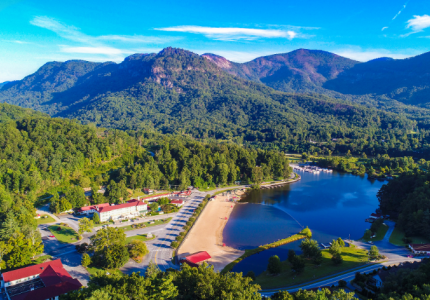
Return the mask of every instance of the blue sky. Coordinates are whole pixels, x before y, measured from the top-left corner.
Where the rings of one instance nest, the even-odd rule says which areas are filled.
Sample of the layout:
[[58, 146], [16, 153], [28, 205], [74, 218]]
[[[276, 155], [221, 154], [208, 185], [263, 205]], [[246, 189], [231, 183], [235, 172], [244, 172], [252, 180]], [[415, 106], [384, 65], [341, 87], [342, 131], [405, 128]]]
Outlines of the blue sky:
[[291, 51], [300, 48], [324, 50], [361, 61], [383, 56], [403, 58], [430, 51], [430, 0], [337, 0], [323, 1], [319, 0], [247, 1], [228, 0], [208, 1], [196, 1], [186, 0], [178, 1], [84, 0], [65, 1], [51, 0], [0, 0], [0, 82], [21, 79], [37, 70], [40, 66], [49, 61], [64, 61], [72, 59], [81, 59], [93, 61], [121, 61], [129, 54], [155, 52], [169, 46], [184, 48], [200, 54], [207, 52], [218, 54], [237, 62], [248, 61], [260, 56]]

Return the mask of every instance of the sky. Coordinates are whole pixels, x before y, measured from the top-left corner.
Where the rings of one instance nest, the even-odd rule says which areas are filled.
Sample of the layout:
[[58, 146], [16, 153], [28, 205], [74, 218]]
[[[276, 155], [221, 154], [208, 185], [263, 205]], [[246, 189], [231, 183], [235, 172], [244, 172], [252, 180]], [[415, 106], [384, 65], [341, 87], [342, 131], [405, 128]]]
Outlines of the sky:
[[72, 1], [44, 0], [0, 0], [0, 82], [22, 79], [49, 61], [65, 61], [75, 59], [101, 62], [106, 61], [120, 62], [126, 57], [135, 53], [153, 53], [170, 46], [186, 49], [199, 54], [214, 53], [236, 62], [245, 62], [260, 56], [288, 52], [301, 48], [323, 50], [363, 62], [379, 57], [406, 58], [430, 51], [430, 0], [293, 0], [274, 1], [238, 0], [197, 1], [191, 0], [172, 1], [124, 0], [119, 1], [105, 0], [76, 0]]

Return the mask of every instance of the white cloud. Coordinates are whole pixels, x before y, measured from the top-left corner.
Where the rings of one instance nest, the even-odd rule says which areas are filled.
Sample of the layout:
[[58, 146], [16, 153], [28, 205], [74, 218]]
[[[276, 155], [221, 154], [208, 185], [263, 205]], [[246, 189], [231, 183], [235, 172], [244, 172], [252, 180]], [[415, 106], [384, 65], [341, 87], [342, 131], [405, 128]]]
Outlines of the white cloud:
[[388, 27], [384, 27], [380, 30], [383, 31], [385, 31], [383, 30], [390, 28]]
[[298, 37], [298, 33], [292, 30], [266, 29], [243, 28], [227, 27], [214, 27], [192, 26], [174, 26], [176, 27], [155, 28], [155, 30], [167, 31], [172, 32], [184, 32], [198, 34], [202, 34], [210, 38], [218, 40], [237, 40], [242, 39], [251, 40], [259, 38], [283, 38], [292, 39]]
[[209, 53], [219, 55], [231, 61], [241, 63], [250, 61], [258, 57], [270, 55], [274, 54], [273, 51], [248, 52], [235, 51], [223, 50], [193, 50], [193, 52], [200, 54]]
[[408, 24], [406, 28], [408, 28], [412, 29], [413, 33], [420, 32], [429, 27], [430, 27], [430, 17], [429, 15], [425, 15], [421, 16], [415, 15], [414, 18], [411, 19], [407, 21], [407, 25]]
[[125, 35], [105, 35], [101, 36], [95, 37], [96, 40], [113, 41], [116, 41], [132, 43], [160, 44], [165, 43], [166, 43], [180, 39], [182, 38], [178, 37], [161, 37], [147, 36], [135, 35], [131, 36]]
[[341, 49], [332, 51], [334, 53], [341, 56], [356, 60], [361, 62], [365, 62], [374, 59], [384, 57], [390, 57], [396, 59], [402, 59], [410, 57], [415, 55], [417, 54], [406, 54], [392, 53], [386, 50], [380, 49], [382, 50], [371, 50], [351, 49]]

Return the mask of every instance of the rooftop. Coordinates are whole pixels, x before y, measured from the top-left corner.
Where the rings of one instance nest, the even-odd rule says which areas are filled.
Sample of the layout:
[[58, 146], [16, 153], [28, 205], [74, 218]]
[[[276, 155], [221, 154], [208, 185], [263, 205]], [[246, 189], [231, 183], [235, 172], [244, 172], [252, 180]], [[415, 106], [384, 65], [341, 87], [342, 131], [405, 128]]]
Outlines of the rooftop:
[[106, 206], [99, 209], [99, 212], [106, 212], [120, 209], [129, 207], [146, 205], [146, 203], [138, 200], [136, 199], [132, 199], [131, 201], [130, 199], [127, 203], [111, 206]]
[[211, 257], [208, 252], [204, 251], [200, 251], [193, 254], [191, 254], [185, 257], [184, 259], [189, 262], [195, 264], [205, 261], [211, 258]]
[[83, 207], [82, 207], [78, 210], [81, 211], [96, 210], [97, 206], [98, 208], [110, 206], [110, 204], [108, 203], [101, 203], [103, 204], [99, 204]]
[[430, 251], [430, 244], [410, 244], [410, 247], [416, 251], [421, 251], [425, 252]]

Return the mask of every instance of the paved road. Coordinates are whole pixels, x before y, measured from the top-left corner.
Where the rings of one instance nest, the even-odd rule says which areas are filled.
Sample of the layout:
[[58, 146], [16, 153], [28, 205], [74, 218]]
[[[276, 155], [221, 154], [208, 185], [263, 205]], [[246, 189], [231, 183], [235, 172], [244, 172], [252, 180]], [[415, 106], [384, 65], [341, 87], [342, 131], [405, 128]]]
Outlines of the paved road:
[[[389, 243], [389, 239], [394, 229], [395, 223], [390, 221], [385, 221], [389, 228], [383, 240], [375, 242], [374, 243], [378, 248], [381, 254], [385, 255], [388, 259], [388, 261], [378, 264], [370, 264], [370, 265], [349, 270], [342, 274], [328, 276], [326, 279], [322, 278], [297, 286], [291, 286], [283, 288], [262, 290], [262, 295], [269, 296], [280, 290], [285, 290], [289, 292], [294, 292], [300, 289], [308, 289], [326, 286], [337, 285], [340, 280], [350, 281], [354, 278], [357, 271], [369, 273], [384, 266], [397, 265], [409, 261], [420, 261], [420, 259], [406, 257], [411, 253], [404, 247], [400, 247]], [[370, 250], [371, 244], [365, 243], [358, 241], [351, 242], [358, 247], [368, 250]]]
[[178, 268], [170, 262], [173, 254], [173, 250], [170, 246], [171, 242], [175, 240], [176, 236], [181, 232], [183, 227], [192, 215], [195, 208], [200, 204], [207, 193], [194, 191], [190, 197], [187, 200], [182, 208], [173, 218], [168, 224], [135, 230], [127, 232], [127, 236], [133, 236], [139, 234], [152, 233], [156, 235], [156, 239], [146, 242], [149, 252], [145, 257], [142, 263], [137, 263], [131, 260], [120, 270], [125, 273], [130, 274], [134, 272], [144, 272], [151, 261], [157, 264], [159, 268], [163, 271], [169, 268]]

